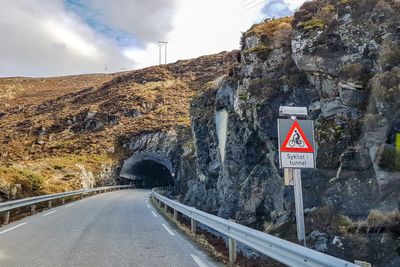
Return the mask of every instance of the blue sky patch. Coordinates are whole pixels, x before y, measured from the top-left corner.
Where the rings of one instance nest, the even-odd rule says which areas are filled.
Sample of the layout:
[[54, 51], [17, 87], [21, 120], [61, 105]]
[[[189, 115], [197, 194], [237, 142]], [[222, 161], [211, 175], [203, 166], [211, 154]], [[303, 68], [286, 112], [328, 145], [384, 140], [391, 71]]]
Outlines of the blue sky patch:
[[68, 11], [75, 13], [79, 17], [89, 26], [95, 31], [109, 38], [114, 40], [120, 48], [134, 47], [138, 47], [139, 44], [133, 35], [107, 25], [102, 21], [101, 17], [103, 14], [98, 10], [94, 10], [89, 6], [84, 3], [80, 0], [64, 0], [64, 5]]
[[294, 12], [290, 10], [286, 4], [281, 0], [269, 0], [268, 2], [267, 0], [262, 9], [262, 13], [267, 16], [269, 17], [273, 17], [278, 18], [280, 17], [293, 15]]

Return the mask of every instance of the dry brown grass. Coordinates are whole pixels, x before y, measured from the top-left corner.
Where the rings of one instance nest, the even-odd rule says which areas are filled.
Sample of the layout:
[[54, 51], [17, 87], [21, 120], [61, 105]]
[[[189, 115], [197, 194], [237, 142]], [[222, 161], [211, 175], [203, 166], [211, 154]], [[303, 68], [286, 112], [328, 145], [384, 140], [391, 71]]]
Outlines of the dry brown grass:
[[78, 163], [83, 164], [88, 171], [92, 171], [97, 179], [103, 164], [113, 164], [113, 159], [106, 155], [88, 155], [84, 156], [68, 155], [63, 157], [48, 157], [38, 160], [27, 161], [20, 163], [4, 164], [0, 165], [0, 175], [3, 186], [12, 186], [19, 185], [22, 190], [17, 192], [17, 198], [25, 197], [33, 195], [38, 195], [55, 193], [80, 189], [80, 180], [81, 170], [75, 165]]
[[[189, 109], [191, 100], [198, 92], [206, 89], [208, 83], [220, 76], [226, 75], [229, 69], [236, 64], [236, 51], [181, 61], [168, 65], [151, 67], [139, 70], [111, 75], [88, 75], [52, 78], [8, 78], [0, 79], [0, 99], [7, 99], [8, 108], [0, 109], [0, 167], [7, 171], [0, 173], [0, 178], [15, 184], [25, 184], [22, 194], [39, 194], [79, 188], [79, 170], [74, 164], [81, 163], [96, 174], [100, 171], [101, 164], [107, 162], [118, 162], [127, 156], [121, 144], [131, 138], [148, 132], [169, 131], [181, 127], [188, 128], [190, 124]], [[19, 175], [20, 167], [24, 170], [30, 170], [39, 182], [34, 191], [27, 175]], [[132, 110], [138, 112], [140, 116], [130, 115]], [[25, 178], [19, 181], [18, 175]], [[16, 93], [10, 97], [10, 91]]]
[[292, 23], [293, 27], [297, 27], [302, 28], [306, 30], [320, 29], [324, 29], [326, 25], [332, 22], [335, 16], [336, 12], [336, 6], [342, 3], [329, 0], [315, 0], [311, 1], [307, 1], [300, 7], [298, 12], [295, 13], [293, 22]]
[[101, 86], [102, 84], [111, 80], [117, 76], [122, 74], [117, 73], [115, 74], [100, 74], [82, 75], [45, 78], [28, 78], [24, 77], [6, 78], [0, 78], [0, 111], [20, 105], [38, 104], [44, 101], [58, 97], [68, 93], [76, 92], [84, 88]]
[[293, 17], [286, 16], [288, 17], [284, 17], [276, 19], [267, 19], [263, 22], [258, 24], [253, 25], [250, 29], [246, 34], [248, 36], [256, 35], [258, 36], [262, 36], [273, 37], [277, 32], [285, 30], [291, 29], [291, 24], [293, 20]]

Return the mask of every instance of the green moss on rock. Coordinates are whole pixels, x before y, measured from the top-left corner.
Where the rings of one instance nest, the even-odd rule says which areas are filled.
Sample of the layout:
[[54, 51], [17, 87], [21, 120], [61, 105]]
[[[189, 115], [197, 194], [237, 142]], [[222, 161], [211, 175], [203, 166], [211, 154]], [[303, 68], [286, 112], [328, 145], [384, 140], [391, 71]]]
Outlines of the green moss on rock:
[[300, 22], [299, 25], [301, 27], [302, 27], [307, 30], [318, 29], [323, 29], [325, 26], [325, 21], [321, 19], [317, 18], [313, 18], [309, 20], [304, 22]]

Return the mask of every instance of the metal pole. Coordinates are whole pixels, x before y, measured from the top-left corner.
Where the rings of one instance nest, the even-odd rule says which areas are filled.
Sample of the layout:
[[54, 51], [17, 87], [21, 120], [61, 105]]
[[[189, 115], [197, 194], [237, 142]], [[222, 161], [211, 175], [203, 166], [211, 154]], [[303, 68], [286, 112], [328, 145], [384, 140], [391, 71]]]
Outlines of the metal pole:
[[165, 64], [167, 64], [167, 42], [165, 42]]
[[[294, 186], [295, 205], [296, 213], [296, 223], [298, 240], [303, 243], [304, 246], [306, 246], [305, 232], [304, 213], [303, 202], [302, 191], [301, 174], [301, 170], [299, 169], [292, 169], [293, 174]], [[291, 116], [292, 121], [293, 120], [297, 120], [297, 116]]]
[[10, 215], [10, 211], [5, 211], [4, 214], [4, 224], [8, 224], [9, 223]]
[[301, 174], [301, 170], [299, 169], [295, 169], [293, 170], [294, 180], [294, 193], [295, 197], [296, 217], [297, 233], [299, 241], [302, 241], [304, 246], [306, 246], [305, 231], [304, 215], [303, 204], [302, 189]]
[[196, 236], [196, 225], [197, 225], [196, 221], [192, 218], [191, 219], [191, 234], [194, 236]]
[[161, 42], [160, 41], [158, 42], [159, 46], [159, 65], [161, 65]]
[[[234, 265], [237, 259], [237, 244], [235, 239], [231, 238], [229, 238], [229, 260], [230, 264]], [[234, 222], [236, 221], [232, 219], [231, 219], [228, 220]]]

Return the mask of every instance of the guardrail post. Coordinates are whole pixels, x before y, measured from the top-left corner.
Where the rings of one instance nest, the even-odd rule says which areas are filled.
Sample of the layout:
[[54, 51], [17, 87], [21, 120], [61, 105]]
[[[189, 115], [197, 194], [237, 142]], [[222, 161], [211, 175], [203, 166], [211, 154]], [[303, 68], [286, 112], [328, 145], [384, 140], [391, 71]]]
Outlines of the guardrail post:
[[[230, 264], [235, 264], [235, 263], [237, 259], [237, 247], [236, 240], [232, 238], [229, 238], [229, 260]], [[228, 219], [230, 220], [229, 221], [234, 222], [236, 221], [232, 219]]]
[[31, 213], [35, 213], [36, 207], [36, 205], [34, 204], [32, 205], [31, 206]]
[[7, 224], [9, 223], [10, 213], [10, 211], [5, 211], [4, 214], [4, 223]]
[[84, 194], [82, 192], [81, 197], [82, 200], [84, 198]]
[[191, 234], [194, 236], [196, 236], [196, 229], [197, 223], [195, 219], [191, 218]]
[[168, 206], [164, 203], [164, 211], [167, 212], [167, 210]]
[[50, 199], [48, 202], [48, 208], [50, 209], [52, 206], [52, 201]]
[[178, 221], [178, 212], [175, 208], [173, 211], [174, 211], [174, 220], [177, 221]]
[[62, 205], [66, 204], [65, 203], [65, 198], [62, 198], [61, 201]]

